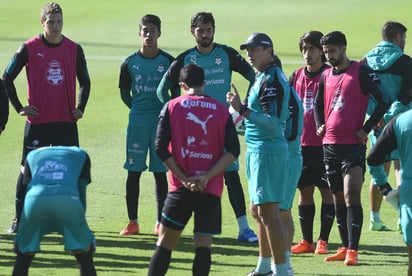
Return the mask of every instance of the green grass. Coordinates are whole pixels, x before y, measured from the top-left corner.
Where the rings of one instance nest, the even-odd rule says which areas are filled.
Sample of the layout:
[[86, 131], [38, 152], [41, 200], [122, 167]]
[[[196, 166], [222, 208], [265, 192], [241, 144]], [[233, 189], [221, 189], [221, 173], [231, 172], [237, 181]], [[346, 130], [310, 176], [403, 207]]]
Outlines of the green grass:
[[[138, 18], [147, 13], [155, 13], [161, 17], [163, 25], [159, 46], [174, 55], [195, 44], [189, 30], [190, 16], [199, 11], [212, 11], [216, 19], [215, 41], [230, 45], [236, 48], [254, 31], [268, 32], [275, 43], [275, 50], [282, 60], [287, 75], [302, 64], [297, 44], [298, 38], [307, 30], [318, 29], [325, 33], [334, 30], [342, 30], [348, 37], [348, 57], [358, 59], [380, 40], [380, 29], [384, 21], [391, 19], [403, 22], [408, 28], [412, 29], [411, 0], [397, 0], [391, 1], [377, 0], [323, 2], [296, 0], [292, 2], [267, 0], [253, 2], [228, 0], [190, 1], [183, 0], [171, 1], [97, 1], [61, 0], [65, 20], [64, 33], [82, 45], [86, 55], [92, 80], [92, 92], [84, 117], [79, 123], [81, 146], [89, 152], [92, 159], [92, 173], [93, 183], [89, 186], [87, 216], [90, 226], [95, 232], [98, 246], [95, 256], [96, 267], [99, 275], [145, 275], [157, 239], [151, 235], [155, 220], [155, 205], [153, 177], [148, 173], [142, 175], [139, 215], [142, 235], [130, 237], [119, 237], [118, 233], [127, 223], [125, 200], [125, 180], [126, 172], [123, 168], [125, 137], [128, 111], [121, 102], [117, 86], [119, 70], [122, 59], [137, 49], [140, 44], [137, 34]], [[407, 253], [402, 237], [394, 231], [382, 233], [368, 231], [369, 211], [368, 191], [369, 177], [367, 173], [362, 196], [364, 211], [364, 225], [360, 243], [360, 265], [356, 267], [346, 267], [341, 263], [325, 263], [322, 256], [305, 255], [291, 256], [296, 275], [405, 275], [407, 267]], [[10, 107], [10, 119], [6, 130], [0, 137], [0, 183], [1, 187], [0, 230], [0, 275], [10, 275], [14, 263], [13, 236], [6, 233], [14, 215], [14, 202], [15, 184], [19, 168], [24, 120]], [[24, 40], [42, 31], [39, 22], [39, 9], [47, 1], [0, 0], [2, 13], [0, 23], [3, 27], [0, 36], [0, 71], [4, 69], [15, 51]], [[223, 234], [214, 241], [212, 275], [244, 275], [255, 266], [258, 254], [257, 245], [240, 244], [234, 238], [237, 234], [236, 222], [225, 191], [223, 198]], [[63, 251], [62, 238], [56, 235], [49, 235], [44, 238], [41, 252], [37, 254], [30, 269], [30, 275], [79, 275], [73, 256]], [[191, 265], [193, 257], [192, 228], [190, 222], [174, 255], [168, 275], [191, 275]], [[395, 229], [397, 220], [397, 213], [384, 202], [382, 216], [388, 226]], [[15, 82], [20, 98], [25, 102], [26, 90], [25, 75], [23, 71]], [[331, 231], [330, 246], [332, 250], [338, 248], [339, 236], [335, 225]], [[296, 205], [293, 209], [296, 229], [295, 243], [301, 238]], [[233, 80], [244, 94], [246, 87], [245, 82], [236, 73]], [[240, 173], [247, 193], [242, 153]], [[314, 238], [319, 234], [318, 207], [316, 218]], [[412, 43], [406, 45], [405, 52], [411, 55]], [[255, 228], [254, 220], [249, 216], [250, 225]]]

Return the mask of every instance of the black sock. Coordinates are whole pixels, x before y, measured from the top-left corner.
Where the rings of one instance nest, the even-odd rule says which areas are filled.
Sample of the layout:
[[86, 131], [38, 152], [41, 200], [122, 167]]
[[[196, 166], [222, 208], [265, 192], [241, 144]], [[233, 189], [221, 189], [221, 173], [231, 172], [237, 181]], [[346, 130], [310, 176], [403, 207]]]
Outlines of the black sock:
[[83, 276], [96, 276], [96, 271], [94, 266], [93, 257], [93, 252], [89, 251], [90, 252], [85, 252], [74, 254], [77, 261], [80, 265], [80, 275]]
[[161, 276], [165, 275], [168, 269], [171, 259], [171, 255], [172, 251], [162, 247], [158, 246], [157, 246], [151, 260], [149, 267], [148, 276]]
[[168, 185], [166, 173], [154, 173], [155, 183], [156, 196], [157, 208], [157, 222], [160, 222], [161, 220], [162, 215], [162, 211], [164, 204], [168, 191]]
[[128, 171], [128, 174], [126, 182], [126, 201], [128, 214], [128, 218], [131, 220], [137, 219], [138, 217], [138, 206], [139, 202], [140, 184], [140, 180], [141, 172]]
[[302, 233], [303, 239], [310, 243], [313, 243], [313, 224], [315, 213], [315, 205], [313, 204], [311, 205], [299, 205], [298, 208], [300, 224]]
[[358, 250], [358, 248], [361, 232], [363, 221], [363, 210], [361, 205], [357, 206], [347, 207], [348, 212], [348, 216], [347, 223], [349, 231], [349, 244], [348, 249]]
[[29, 267], [34, 257], [34, 255], [28, 255], [20, 253], [17, 253], [17, 255], [15, 265], [13, 271], [12, 276], [27, 276]]
[[320, 239], [325, 241], [328, 242], [330, 232], [334, 222], [335, 214], [334, 204], [328, 204], [322, 203], [321, 210], [321, 226], [319, 238]]
[[335, 206], [336, 219], [339, 232], [342, 244], [340, 245], [343, 247], [348, 247], [348, 236], [347, 217], [347, 209], [345, 204], [340, 204]]
[[209, 248], [203, 247], [199, 247], [197, 248], [196, 249], [196, 253], [192, 268], [192, 275], [199, 276], [205, 276], [209, 275], [209, 273], [211, 265], [211, 249]]

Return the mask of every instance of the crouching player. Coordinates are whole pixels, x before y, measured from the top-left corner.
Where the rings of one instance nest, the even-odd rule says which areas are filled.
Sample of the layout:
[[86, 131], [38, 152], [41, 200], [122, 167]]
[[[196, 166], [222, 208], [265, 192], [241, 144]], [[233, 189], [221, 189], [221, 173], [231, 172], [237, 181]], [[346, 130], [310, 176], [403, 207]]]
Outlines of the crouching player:
[[25, 168], [23, 183], [27, 188], [21, 220], [15, 240], [15, 249], [17, 256], [12, 276], [21, 276], [28, 275], [28, 270], [36, 252], [40, 252], [40, 241], [45, 234], [57, 232], [63, 235], [64, 239], [65, 250], [73, 252], [77, 261], [80, 265], [80, 276], [92, 276], [96, 275], [93, 259], [93, 254], [95, 247], [95, 238], [88, 226], [85, 216], [86, 202], [86, 186], [91, 182], [90, 169], [90, 159], [87, 153], [78, 147], [58, 146], [54, 147], [44, 147], [31, 151], [27, 157]]

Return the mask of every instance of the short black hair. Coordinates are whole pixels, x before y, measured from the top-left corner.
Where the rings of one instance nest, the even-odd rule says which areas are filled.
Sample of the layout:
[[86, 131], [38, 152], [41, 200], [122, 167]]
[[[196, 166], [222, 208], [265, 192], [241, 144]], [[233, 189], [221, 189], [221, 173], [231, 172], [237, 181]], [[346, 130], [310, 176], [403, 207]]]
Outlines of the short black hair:
[[344, 34], [342, 32], [338, 31], [332, 31], [323, 36], [322, 37], [320, 40], [320, 44], [323, 45], [332, 44], [338, 46], [346, 46], [347, 44], [346, 38]]
[[156, 26], [159, 32], [161, 31], [161, 21], [159, 17], [155, 15], [151, 14], [147, 14], [140, 19], [139, 24], [139, 31], [141, 30], [142, 26], [147, 24], [150, 23]]
[[392, 21], [387, 21], [383, 26], [381, 31], [382, 33], [382, 39], [385, 41], [393, 42], [394, 41], [397, 34], [399, 34], [403, 36], [407, 31], [407, 28], [402, 24], [398, 22], [394, 21], [390, 20]]
[[214, 30], [215, 28], [215, 21], [212, 13], [208, 12], [197, 12], [191, 19], [191, 29], [195, 28], [197, 27], [199, 23], [206, 24], [210, 23], [212, 26]]
[[190, 88], [202, 87], [204, 84], [205, 78], [205, 74], [203, 68], [195, 64], [188, 64], [181, 69], [179, 77], [179, 82], [184, 82]]

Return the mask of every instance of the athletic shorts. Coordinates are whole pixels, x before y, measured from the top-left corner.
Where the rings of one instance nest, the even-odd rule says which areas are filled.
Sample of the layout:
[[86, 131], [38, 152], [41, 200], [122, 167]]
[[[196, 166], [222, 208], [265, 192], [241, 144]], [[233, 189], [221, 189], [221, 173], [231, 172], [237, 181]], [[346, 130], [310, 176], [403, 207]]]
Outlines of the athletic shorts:
[[79, 140], [77, 124], [76, 123], [58, 122], [42, 124], [33, 124], [26, 122], [24, 134], [23, 149], [21, 164], [24, 165], [25, 160], [28, 153], [33, 150], [41, 147], [48, 146], [79, 146]]
[[287, 182], [287, 187], [284, 200], [279, 204], [279, 209], [284, 210], [289, 210], [292, 208], [297, 186], [298, 185], [298, 181], [300, 177], [300, 173], [302, 170], [302, 166], [303, 162], [302, 160], [302, 156], [298, 154], [296, 154], [292, 156], [289, 156], [287, 168], [288, 179]]
[[325, 165], [323, 161], [324, 156], [323, 155], [323, 150], [322, 146], [306, 146], [302, 147], [302, 151], [303, 163], [302, 172], [298, 184], [298, 188], [302, 188], [314, 185], [320, 188], [329, 188], [328, 184], [325, 178]]
[[246, 172], [248, 180], [248, 188], [250, 200], [253, 204], [257, 205], [267, 203], [281, 203], [285, 198], [285, 194], [287, 187], [288, 176], [287, 167], [288, 154], [266, 154], [250, 152], [246, 152]]
[[329, 184], [330, 188], [333, 193], [340, 191], [343, 191], [343, 178], [347, 173], [348, 169], [359, 166], [362, 168], [363, 174], [365, 173], [366, 161], [366, 146], [361, 144], [328, 144], [323, 146], [324, 154], [324, 161], [326, 170], [326, 174]]
[[50, 233], [57, 232], [63, 235], [64, 239], [64, 249], [68, 251], [88, 251], [92, 245], [93, 250], [95, 245], [95, 240], [94, 236], [89, 228], [85, 218], [85, 211], [78, 197], [70, 195], [63, 195], [31, 196], [28, 194], [25, 199], [23, 211], [17, 234], [15, 238], [15, 244], [20, 253], [40, 252], [40, 243], [43, 236]]
[[[126, 160], [124, 166], [124, 168], [130, 171], [141, 172], [145, 171], [148, 167], [150, 172], [163, 173], [167, 172], [167, 170], [158, 156], [155, 151], [156, 126], [135, 126], [129, 124], [127, 129], [126, 142]], [[149, 167], [147, 166], [146, 162], [148, 151], [149, 153]]]
[[407, 204], [400, 204], [400, 222], [404, 240], [407, 245], [412, 246], [412, 206]]
[[185, 188], [181, 188], [173, 192], [169, 192], [165, 201], [162, 213], [161, 223], [167, 227], [176, 230], [183, 230], [191, 217], [194, 213], [194, 233], [198, 235], [208, 236], [212, 236], [221, 234], [222, 215], [221, 208], [221, 199], [215, 195], [211, 194], [205, 194], [197, 192], [192, 192]]

